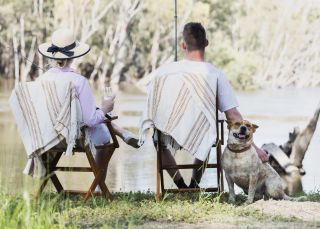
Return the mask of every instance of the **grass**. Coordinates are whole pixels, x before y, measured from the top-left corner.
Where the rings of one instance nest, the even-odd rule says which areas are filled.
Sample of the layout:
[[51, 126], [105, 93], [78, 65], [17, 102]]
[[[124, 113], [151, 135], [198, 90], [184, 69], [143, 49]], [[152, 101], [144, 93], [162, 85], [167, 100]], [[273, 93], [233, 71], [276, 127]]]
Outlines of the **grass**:
[[[90, 199], [87, 203], [83, 203], [81, 198], [76, 196], [71, 196], [66, 198], [54, 193], [44, 193], [39, 200], [32, 199], [26, 194], [0, 194], [0, 228], [110, 228], [133, 228], [141, 225], [147, 223], [151, 224], [155, 223], [168, 224], [168, 225], [178, 223], [194, 224], [210, 222], [235, 225], [240, 224], [246, 225], [261, 221], [276, 222], [292, 222], [298, 220], [294, 218], [272, 217], [267, 216], [258, 211], [248, 207], [243, 204], [246, 199], [243, 195], [238, 195], [236, 205], [229, 204], [218, 196], [204, 193], [179, 195], [175, 194], [165, 195], [162, 201], [158, 203], [155, 201], [153, 193], [139, 193], [118, 193], [114, 194], [115, 199], [111, 202], [100, 197]], [[320, 192], [315, 192], [307, 195], [309, 200], [316, 201], [320, 201]]]

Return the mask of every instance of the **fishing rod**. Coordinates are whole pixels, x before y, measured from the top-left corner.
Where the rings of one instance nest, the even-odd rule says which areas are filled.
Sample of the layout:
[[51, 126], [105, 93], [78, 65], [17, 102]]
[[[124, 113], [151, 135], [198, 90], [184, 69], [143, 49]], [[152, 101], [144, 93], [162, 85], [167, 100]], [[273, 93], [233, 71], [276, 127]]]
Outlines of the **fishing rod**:
[[175, 55], [174, 60], [177, 61], [177, 0], [175, 0], [175, 13], [174, 17], [175, 27]]
[[28, 59], [28, 58], [24, 56], [12, 47], [11, 47], [7, 45], [3, 44], [0, 41], [0, 46], [5, 47], [3, 48], [11, 49], [9, 50], [13, 51], [14, 54], [16, 54], [27, 61], [32, 64], [31, 67], [33, 69], [35, 69], [45, 71], [45, 70], [36, 64], [32, 61]]

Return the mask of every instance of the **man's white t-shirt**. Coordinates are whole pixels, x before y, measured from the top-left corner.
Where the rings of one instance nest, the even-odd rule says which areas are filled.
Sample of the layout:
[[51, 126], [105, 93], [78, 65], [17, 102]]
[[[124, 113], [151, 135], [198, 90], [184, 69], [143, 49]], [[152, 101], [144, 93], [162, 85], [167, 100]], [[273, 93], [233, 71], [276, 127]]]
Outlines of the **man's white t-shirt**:
[[183, 60], [166, 64], [165, 64], [160, 67], [153, 73], [151, 77], [157, 77], [163, 75], [175, 73], [184, 72], [196, 73], [205, 75], [209, 76], [217, 77], [218, 104], [218, 108], [220, 112], [224, 112], [228, 110], [239, 106], [235, 95], [227, 79], [221, 71], [220, 71], [211, 64], [206, 62], [194, 61], [183, 59]]

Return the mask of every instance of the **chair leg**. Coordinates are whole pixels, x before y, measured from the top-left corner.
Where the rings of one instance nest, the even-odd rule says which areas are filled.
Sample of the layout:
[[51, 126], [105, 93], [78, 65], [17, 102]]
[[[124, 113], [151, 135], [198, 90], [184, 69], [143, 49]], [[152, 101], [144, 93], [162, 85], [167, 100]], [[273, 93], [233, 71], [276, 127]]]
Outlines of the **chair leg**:
[[221, 178], [220, 181], [220, 193], [224, 193], [224, 183], [223, 178], [224, 180], [223, 175], [223, 170], [221, 170], [220, 175], [221, 173], [220, 178]]
[[42, 182], [36, 194], [36, 198], [40, 197], [41, 194], [46, 186], [50, 178], [52, 181], [58, 193], [59, 193], [64, 190], [62, 186], [55, 173], [54, 173], [56, 166], [60, 159], [62, 155], [62, 152], [57, 152], [57, 153], [52, 161], [50, 162], [49, 163], [46, 169], [46, 177]]
[[56, 174], [54, 173], [50, 178], [56, 189], [58, 193], [60, 193], [64, 190], [62, 185], [59, 180]]
[[[105, 183], [106, 182], [102, 179], [104, 172], [108, 169], [108, 165], [110, 160], [112, 156], [114, 151], [108, 153], [112, 154], [104, 162], [103, 168], [99, 170], [97, 167], [95, 178], [91, 186], [90, 187], [90, 193], [93, 193], [98, 183], [105, 197], [111, 200], [112, 200], [112, 195], [109, 190]], [[85, 201], [91, 196], [89, 195], [87, 195], [85, 199]]]
[[[96, 178], [97, 170], [97, 166], [94, 159], [88, 146], [86, 146], [85, 149], [86, 156], [91, 167], [95, 178]], [[95, 189], [98, 184], [98, 183], [94, 178], [94, 180], [91, 185], [88, 191], [85, 195], [84, 198], [84, 202], [86, 202], [92, 194], [93, 193]]]
[[112, 156], [115, 150], [114, 148], [112, 151], [108, 152], [108, 154], [110, 154], [108, 158], [105, 160], [103, 168], [98, 174], [96, 179], [101, 182], [99, 184], [102, 191], [105, 195], [105, 197], [111, 200], [113, 199], [112, 196], [112, 195], [109, 190], [105, 183], [106, 182], [102, 179], [104, 172], [108, 170], [108, 166]]
[[[95, 161], [93, 157], [89, 148], [87, 147], [85, 147], [86, 157], [87, 155], [88, 160], [93, 172], [95, 178], [94, 179], [88, 191], [85, 195], [84, 199], [85, 203], [90, 197], [94, 191], [98, 184], [99, 184], [100, 188], [101, 188], [102, 192], [105, 196], [111, 200], [112, 198], [112, 196], [105, 183], [102, 179], [103, 172], [107, 169], [107, 165], [111, 157], [107, 160], [105, 161], [105, 165], [103, 169], [99, 170]], [[112, 155], [115, 149], [111, 152], [110, 152]]]
[[50, 178], [48, 177], [46, 177], [41, 183], [40, 187], [39, 188], [36, 193], [35, 198], [38, 199], [42, 193], [47, 184], [47, 183]]
[[161, 198], [160, 195], [160, 191], [161, 175], [160, 170], [161, 168], [160, 163], [161, 165], [162, 161], [160, 161], [159, 153], [160, 155], [159, 149], [157, 149], [157, 174], [156, 189], [156, 201], [159, 202]]
[[[156, 197], [157, 201], [160, 201], [161, 197], [161, 196], [164, 192], [164, 182], [162, 164], [162, 160], [163, 146], [161, 143], [161, 132], [159, 131], [157, 131], [158, 140], [157, 149], [157, 178]], [[161, 189], [161, 194], [160, 191], [160, 187]]]
[[219, 194], [223, 192], [224, 191], [223, 180], [223, 172], [221, 166], [221, 143], [219, 142], [216, 149], [217, 151], [217, 174], [218, 190]]
[[54, 185], [58, 193], [62, 192], [64, 190], [63, 187], [54, 171], [55, 171], [57, 163], [58, 163], [62, 155], [62, 152], [58, 152], [54, 158], [50, 166], [52, 166], [51, 168], [52, 174], [50, 178]]

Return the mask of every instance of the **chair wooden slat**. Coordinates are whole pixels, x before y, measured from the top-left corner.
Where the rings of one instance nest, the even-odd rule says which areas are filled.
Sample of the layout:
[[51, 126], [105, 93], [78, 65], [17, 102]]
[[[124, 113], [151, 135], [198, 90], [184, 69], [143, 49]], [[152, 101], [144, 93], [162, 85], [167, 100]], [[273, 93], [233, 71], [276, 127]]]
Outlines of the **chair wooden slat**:
[[[100, 149], [104, 149], [106, 150], [114, 148], [116, 146], [112, 143], [110, 144], [98, 145], [94, 147], [99, 150]], [[55, 152], [65, 152], [66, 148], [57, 147], [53, 147], [53, 148], [47, 151], [46, 153]], [[84, 148], [82, 147], [75, 147], [72, 151], [75, 153], [84, 153]]]
[[[200, 165], [192, 164], [182, 164], [178, 165], [170, 165], [162, 166], [163, 171], [164, 170], [177, 169], [199, 169], [203, 167], [203, 165], [199, 164]], [[219, 166], [216, 164], [207, 164], [206, 163], [205, 168], [216, 168]]]
[[[96, 146], [96, 149], [104, 150], [111, 155], [102, 163], [105, 165], [102, 169], [99, 169], [94, 159], [92, 152], [88, 146], [83, 147], [84, 145], [84, 138], [79, 140], [76, 146], [73, 150], [73, 152], [81, 153], [85, 153], [86, 157], [88, 160], [90, 167], [86, 166], [85, 167], [75, 166], [56, 166], [66, 149], [60, 146], [58, 147], [54, 147], [43, 154], [44, 158], [47, 155], [54, 153], [56, 154], [52, 161], [47, 165], [46, 177], [42, 182], [38, 190], [37, 195], [38, 196], [42, 193], [49, 179], [52, 181], [58, 193], [71, 194], [79, 194], [84, 196], [84, 201], [88, 200], [92, 196], [101, 195], [112, 200], [112, 196], [104, 180], [102, 180], [102, 175], [105, 171], [113, 153], [119, 146], [114, 130], [110, 122], [118, 117], [115, 116], [105, 122], [109, 130], [112, 139], [112, 143]], [[59, 180], [56, 174], [57, 171], [64, 172], [93, 172], [94, 176], [94, 179], [88, 191], [74, 190], [65, 190]], [[98, 184], [103, 192], [101, 193], [94, 193], [94, 191]], [[83, 136], [85, 136], [84, 126], [81, 131]]]
[[[81, 195], [85, 196], [87, 193], [87, 191], [73, 190], [63, 190], [63, 194], [68, 195]], [[101, 192], [95, 192], [90, 195], [97, 196], [103, 196], [103, 193]]]
[[220, 190], [217, 188], [185, 188], [181, 189], [164, 189], [164, 193], [172, 193], [189, 192], [217, 192]]
[[56, 171], [72, 172], [92, 172], [92, 168], [90, 167], [56, 167]]

